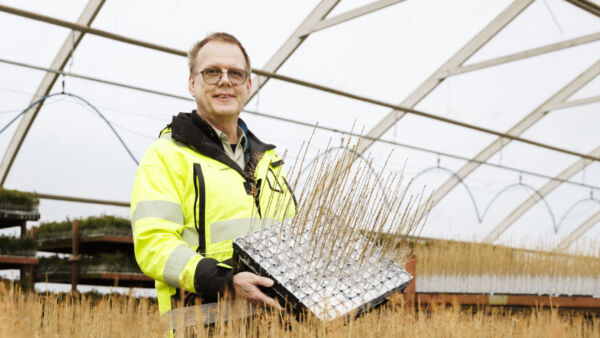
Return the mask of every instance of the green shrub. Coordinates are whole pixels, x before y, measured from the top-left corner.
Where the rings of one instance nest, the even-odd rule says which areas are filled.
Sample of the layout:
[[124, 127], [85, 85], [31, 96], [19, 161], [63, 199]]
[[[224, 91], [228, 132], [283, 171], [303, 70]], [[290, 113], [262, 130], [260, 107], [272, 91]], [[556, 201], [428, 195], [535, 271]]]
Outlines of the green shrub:
[[7, 190], [0, 187], [0, 208], [9, 209], [28, 210], [32, 210], [39, 204], [39, 200], [32, 194], [15, 190]]
[[[79, 229], [80, 237], [85, 237], [94, 234], [105, 234], [127, 236], [132, 236], [130, 219], [108, 215], [104, 215], [102, 216], [91, 216], [87, 218], [79, 220]], [[72, 221], [68, 219], [66, 221], [42, 223], [37, 231], [37, 237], [41, 239], [61, 237], [70, 237], [72, 232]]]
[[[111, 273], [142, 273], [137, 264], [133, 255], [131, 254], [116, 252], [118, 253], [102, 253], [92, 256], [82, 256], [79, 262], [79, 269], [80, 273], [100, 273], [104, 272]], [[41, 274], [62, 273], [70, 273], [71, 269], [71, 262], [66, 258], [61, 258], [57, 256], [43, 257], [39, 258], [38, 272]]]
[[42, 239], [40, 238], [54, 237], [60, 234], [65, 234], [70, 233], [72, 228], [71, 221], [68, 220], [63, 222], [52, 222], [42, 223], [35, 231], [37, 238]]
[[64, 273], [70, 273], [71, 269], [71, 262], [68, 261], [67, 258], [61, 258], [58, 256], [50, 256], [46, 257], [39, 257], [39, 263], [37, 269], [38, 273], [44, 274], [49, 273], [47, 274], [59, 272]]
[[36, 252], [37, 252], [38, 244], [36, 240], [30, 237], [17, 238], [13, 237], [4, 236], [0, 236], [0, 255], [30, 256], [35, 256]]
[[88, 264], [88, 268], [94, 267], [106, 269], [106, 271], [117, 272], [141, 272], [135, 259], [133, 253], [128, 254], [126, 253], [116, 252], [118, 253], [102, 253], [92, 256]]

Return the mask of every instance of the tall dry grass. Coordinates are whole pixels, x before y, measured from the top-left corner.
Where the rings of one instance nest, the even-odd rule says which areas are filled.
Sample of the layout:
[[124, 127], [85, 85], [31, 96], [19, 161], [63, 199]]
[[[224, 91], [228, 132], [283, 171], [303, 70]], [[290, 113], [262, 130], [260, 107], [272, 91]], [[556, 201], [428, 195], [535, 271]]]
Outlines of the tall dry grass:
[[540, 243], [540, 250], [529, 250], [513, 248], [505, 246], [466, 242], [443, 240], [422, 240], [414, 243], [414, 252], [417, 257], [417, 275], [422, 276], [441, 274], [468, 275], [506, 275], [557, 276], [572, 277], [576, 276], [585, 277], [600, 277], [600, 257], [593, 252], [590, 246], [585, 254], [565, 254], [546, 251]]
[[165, 324], [159, 320], [157, 307], [145, 299], [137, 300], [133, 297], [113, 296], [107, 296], [98, 301], [87, 297], [74, 297], [56, 294], [37, 294], [29, 292], [25, 293], [13, 284], [0, 283], [0, 337], [147, 337], [156, 336], [165, 329]]
[[[210, 329], [201, 325], [177, 331], [175, 336], [254, 337], [446, 337], [600, 337], [600, 318], [581, 314], [560, 315], [556, 309], [523, 311], [515, 314], [500, 308], [490, 311], [479, 311], [463, 310], [459, 306], [432, 308], [427, 311], [415, 311], [405, 306], [399, 296], [380, 308], [351, 321], [336, 320], [327, 324], [311, 318], [300, 320], [286, 314], [263, 312], [253, 318], [217, 324]], [[158, 315], [156, 306], [146, 301], [127, 297], [107, 297], [93, 302], [85, 298], [60, 298], [56, 295], [40, 295], [20, 292], [17, 288], [0, 284], [0, 337], [166, 337], [167, 324]]]

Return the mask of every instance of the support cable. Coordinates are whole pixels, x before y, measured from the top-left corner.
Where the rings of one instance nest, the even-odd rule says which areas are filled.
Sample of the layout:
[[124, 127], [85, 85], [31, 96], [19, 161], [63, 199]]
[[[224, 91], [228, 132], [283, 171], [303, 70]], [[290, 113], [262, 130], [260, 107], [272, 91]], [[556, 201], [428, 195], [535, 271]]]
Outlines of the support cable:
[[533, 192], [543, 202], [552, 222], [553, 232], [557, 234], [561, 226], [567, 218], [568, 215], [580, 204], [591, 201], [600, 204], [600, 199], [598, 199], [593, 196], [593, 192], [590, 192], [590, 196], [575, 202], [566, 211], [558, 222], [556, 221], [556, 217], [552, 208], [545, 197], [537, 189], [530, 185], [522, 182], [522, 177], [519, 175], [519, 182], [506, 186], [496, 193], [481, 213], [477, 202], [471, 190], [461, 177], [458, 176], [457, 173], [448, 168], [439, 165], [439, 162], [438, 165], [433, 167], [427, 168], [421, 171], [414, 176], [412, 180], [414, 181], [419, 177], [431, 171], [442, 171], [449, 174], [457, 179], [461, 185], [465, 188], [473, 207], [478, 223], [482, 223], [491, 207], [499, 197], [508, 191], [518, 187], [523, 187]]
[[518, 187], [523, 187], [531, 191], [540, 198], [540, 199], [544, 204], [549, 214], [551, 219], [554, 232], [556, 234], [558, 231], [559, 224], [557, 224], [553, 211], [549, 204], [543, 195], [536, 189], [532, 186], [524, 183], [520, 179], [518, 183], [512, 184], [507, 186], [497, 193], [496, 193], [492, 199], [488, 204], [485, 209], [482, 215], [482, 220], [480, 220], [480, 224], [483, 219], [491, 206], [497, 199], [501, 195], [508, 191]]
[[413, 182], [419, 177], [429, 172], [434, 171], [442, 171], [447, 173], [456, 178], [459, 182], [465, 189], [471, 201], [475, 211], [478, 222], [481, 223], [483, 218], [480, 213], [477, 203], [473, 194], [471, 190], [461, 177], [457, 175], [454, 171], [445, 167], [439, 165], [439, 161], [437, 166], [427, 168], [417, 173], [413, 178]]
[[596, 204], [600, 204], [600, 200], [592, 196], [591, 196], [580, 200], [572, 204], [563, 215], [559, 223], [559, 227], [566, 219], [569, 219], [567, 217], [577, 206], [586, 202], [595, 202]]
[[70, 97], [74, 98], [79, 100], [85, 104], [96, 112], [100, 118], [104, 120], [113, 133], [117, 138], [123, 147], [137, 166], [139, 163], [129, 148], [116, 130], [115, 130], [110, 121], [108, 121], [102, 113], [93, 105], [82, 97], [75, 94], [64, 92], [60, 92], [46, 95], [30, 104], [28, 107], [23, 110], [12, 119], [6, 125], [0, 129], [0, 134], [1, 134], [20, 117], [26, 113], [30, 109], [39, 104], [43, 102], [47, 99], [51, 97], [64, 95]]

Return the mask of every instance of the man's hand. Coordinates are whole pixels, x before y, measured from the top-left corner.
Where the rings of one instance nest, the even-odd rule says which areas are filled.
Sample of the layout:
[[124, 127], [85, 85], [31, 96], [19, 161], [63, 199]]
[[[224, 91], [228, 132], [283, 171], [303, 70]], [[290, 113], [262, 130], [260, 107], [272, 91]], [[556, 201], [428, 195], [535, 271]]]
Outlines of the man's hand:
[[270, 278], [262, 277], [250, 272], [241, 272], [233, 275], [233, 284], [236, 294], [248, 299], [253, 305], [267, 305], [279, 310], [283, 310], [276, 300], [265, 295], [257, 286], [272, 287], [274, 283]]

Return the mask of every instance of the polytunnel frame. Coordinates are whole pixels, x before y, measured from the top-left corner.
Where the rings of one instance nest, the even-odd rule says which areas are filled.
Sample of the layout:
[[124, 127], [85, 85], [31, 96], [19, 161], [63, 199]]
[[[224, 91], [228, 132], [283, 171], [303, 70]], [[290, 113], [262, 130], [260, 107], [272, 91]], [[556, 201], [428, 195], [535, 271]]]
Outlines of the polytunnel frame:
[[[359, 144], [358, 153], [363, 153], [390, 128], [412, 109], [419, 102], [426, 97], [446, 78], [453, 75], [506, 63], [599, 40], [600, 33], [588, 35], [480, 62], [467, 66], [461, 66], [466, 61], [531, 4], [534, 0], [515, 0], [473, 38], [436, 71], [398, 106], [388, 105], [393, 110], [373, 128]], [[378, 0], [330, 18], [325, 18], [341, 0], [322, 0], [267, 63], [263, 71], [253, 71], [261, 76], [255, 77], [254, 82], [258, 84], [250, 95], [255, 95], [271, 77], [286, 81], [285, 77], [277, 76], [275, 73], [311, 33], [327, 28], [403, 1], [404, 0]], [[1, 11], [65, 27], [72, 29], [50, 68], [62, 70], [85, 33], [95, 34], [114, 40], [184, 56], [185, 52], [154, 44], [132, 39], [90, 27], [105, 0], [90, 0], [76, 24], [6, 6], [0, 5]], [[587, 81], [580, 81], [579, 85], [565, 87], [534, 112], [545, 114], [551, 110], [598, 102], [600, 102], [600, 96], [592, 97], [566, 102], [567, 98], [596, 76], [600, 71], [598, 62], [580, 76], [592, 75]], [[21, 120], [0, 165], [0, 185], [3, 185], [24, 140], [41, 106], [28, 113]], [[492, 155], [505, 146], [507, 140], [521, 140], [510, 132], [516, 129], [520, 130], [519, 134], [539, 120], [529, 121], [525, 118], [505, 135], [484, 149], [479, 155], [471, 160], [462, 169], [475, 166], [465, 174], [462, 179], [490, 157], [479, 156], [491, 148]], [[565, 248], [593, 226], [600, 220], [600, 211], [570, 233], [558, 247]], [[41, 96], [48, 94], [59, 74], [48, 72], [42, 81], [32, 101]], [[600, 17], [600, 7], [589, 1], [583, 0], [569, 0], [569, 2], [595, 15]], [[452, 178], [442, 185], [442, 192], [434, 202], [438, 202], [456, 185]], [[96, 200], [45, 194], [46, 198], [64, 200], [87, 202]], [[582, 161], [598, 161], [597, 154], [576, 154]], [[322, 90], [327, 87], [317, 86], [313, 88]], [[552, 179], [548, 184], [552, 182], [565, 182]], [[529, 124], [522, 131], [523, 124]], [[335, 89], [335, 93], [344, 93]], [[499, 140], [500, 146], [494, 146]], [[347, 97], [358, 97], [351, 94]], [[576, 166], [578, 161], [569, 168]], [[566, 96], [560, 100], [556, 98]]]

